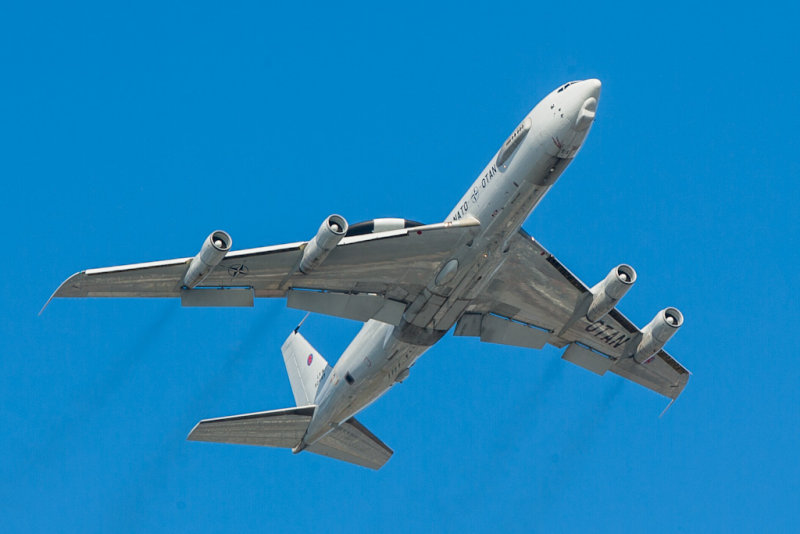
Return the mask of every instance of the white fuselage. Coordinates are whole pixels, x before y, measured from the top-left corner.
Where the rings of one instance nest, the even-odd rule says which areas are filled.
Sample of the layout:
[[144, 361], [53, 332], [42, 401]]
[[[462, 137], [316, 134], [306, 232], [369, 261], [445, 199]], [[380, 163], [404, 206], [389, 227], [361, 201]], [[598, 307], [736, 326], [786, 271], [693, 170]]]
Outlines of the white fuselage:
[[479, 232], [455, 248], [425, 288], [406, 309], [402, 324], [395, 326], [373, 320], [367, 322], [344, 352], [317, 392], [316, 409], [301, 446], [308, 446], [373, 402], [399, 381], [404, 380], [415, 361], [456, 323], [470, 302], [492, 280], [492, 276], [503, 263], [507, 243], [571, 161], [581, 146], [593, 122], [600, 91], [600, 82], [593, 79], [566, 84], [544, 98], [524, 119], [447, 217], [446, 222], [471, 217], [480, 221]]

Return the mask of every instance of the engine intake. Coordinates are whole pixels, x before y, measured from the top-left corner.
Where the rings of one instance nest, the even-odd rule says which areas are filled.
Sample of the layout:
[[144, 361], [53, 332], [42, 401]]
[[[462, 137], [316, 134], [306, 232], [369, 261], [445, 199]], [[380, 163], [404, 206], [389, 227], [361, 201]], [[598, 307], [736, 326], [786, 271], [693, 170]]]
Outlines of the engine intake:
[[673, 336], [682, 325], [684, 320], [682, 313], [677, 309], [672, 306], [660, 311], [648, 325], [642, 330], [643, 336], [634, 354], [634, 359], [640, 363], [644, 363], [663, 347], [666, 342]]
[[191, 261], [183, 280], [183, 286], [190, 289], [201, 283], [222, 260], [231, 247], [232, 243], [232, 239], [228, 233], [222, 230], [218, 230], [211, 233], [204, 242], [199, 252]]
[[328, 255], [337, 245], [346, 234], [348, 230], [348, 225], [346, 221], [342, 216], [334, 214], [325, 219], [314, 238], [307, 243], [298, 269], [303, 273], [306, 274], [323, 262]]
[[609, 312], [632, 286], [637, 277], [635, 270], [630, 266], [626, 264], [621, 264], [610, 271], [603, 281], [594, 286], [591, 290], [593, 296], [592, 301], [586, 316], [592, 322], [599, 320]]

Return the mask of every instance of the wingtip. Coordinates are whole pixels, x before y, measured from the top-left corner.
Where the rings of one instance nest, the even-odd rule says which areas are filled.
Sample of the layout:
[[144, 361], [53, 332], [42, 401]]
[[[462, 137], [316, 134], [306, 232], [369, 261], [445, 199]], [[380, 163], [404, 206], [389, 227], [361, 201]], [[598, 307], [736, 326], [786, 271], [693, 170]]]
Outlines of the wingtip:
[[665, 396], [671, 399], [669, 403], [659, 416], [661, 419], [669, 409], [677, 400], [680, 396], [684, 390], [688, 382], [688, 378], [680, 383], [680, 384], [673, 386], [673, 390], [671, 394]]
[[59, 296], [58, 294], [65, 285], [75, 278], [79, 276], [85, 272], [83, 270], [72, 275], [63, 281], [50, 296], [41, 309], [38, 314], [40, 317], [50, 303], [55, 297]]
[[187, 442], [188, 441], [201, 441], [194, 436], [193, 435], [203, 421], [204, 420], [201, 420], [196, 423], [192, 429], [188, 434], [186, 437]]
[[54, 297], [55, 293], [53, 293], [48, 299], [38, 313], [39, 318], [42, 315], [46, 308], [52, 300]]

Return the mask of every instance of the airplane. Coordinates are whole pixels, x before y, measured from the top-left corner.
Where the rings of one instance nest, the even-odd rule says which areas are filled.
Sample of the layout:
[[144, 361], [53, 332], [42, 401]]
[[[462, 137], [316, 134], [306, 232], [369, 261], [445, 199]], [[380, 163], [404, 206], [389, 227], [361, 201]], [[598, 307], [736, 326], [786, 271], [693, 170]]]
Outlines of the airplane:
[[326, 218], [312, 240], [231, 252], [232, 237], [222, 230], [212, 231], [194, 257], [85, 270], [68, 278], [50, 297], [179, 297], [183, 306], [254, 306], [254, 298], [286, 298], [287, 307], [364, 322], [363, 326], [333, 367], [295, 328], [281, 348], [296, 407], [202, 420], [189, 433], [188, 440], [268, 446], [314, 453], [379, 470], [394, 452], [354, 417], [407, 376], [416, 360], [453, 328], [455, 336], [472, 336], [484, 342], [540, 349], [547, 343], [565, 349], [561, 358], [600, 375], [610, 371], [675, 401], [688, 382], [689, 372], [662, 348], [684, 323], [682, 312], [673, 307], [664, 308], [641, 330], [615, 308], [638, 277], [630, 265], [618, 264], [595, 286], [588, 287], [520, 227], [577, 154], [594, 122], [601, 90], [599, 79], [568, 82], [545, 96], [519, 124], [442, 223], [427, 225], [399, 218], [380, 218], [351, 225], [337, 213]]

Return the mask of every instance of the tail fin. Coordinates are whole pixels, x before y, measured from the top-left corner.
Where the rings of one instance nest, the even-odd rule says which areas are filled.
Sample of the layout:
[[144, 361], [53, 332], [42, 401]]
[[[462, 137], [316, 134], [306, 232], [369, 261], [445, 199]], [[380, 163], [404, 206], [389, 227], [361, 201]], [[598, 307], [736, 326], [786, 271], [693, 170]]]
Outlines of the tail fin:
[[[286, 340], [281, 348], [297, 407], [292, 408], [203, 420], [198, 423], [188, 436], [189, 440], [289, 448], [297, 452], [307, 429], [313, 418], [316, 407], [314, 402], [318, 390], [332, 370], [323, 357], [295, 329]], [[374, 469], [382, 467], [392, 455], [393, 451], [355, 419], [350, 418], [304, 449], [313, 453]]]
[[294, 397], [297, 406], [305, 406], [315, 404], [316, 393], [319, 387], [330, 374], [331, 368], [323, 357], [308, 342], [301, 334], [295, 330], [288, 337], [281, 348]]

